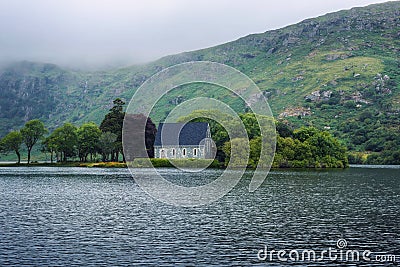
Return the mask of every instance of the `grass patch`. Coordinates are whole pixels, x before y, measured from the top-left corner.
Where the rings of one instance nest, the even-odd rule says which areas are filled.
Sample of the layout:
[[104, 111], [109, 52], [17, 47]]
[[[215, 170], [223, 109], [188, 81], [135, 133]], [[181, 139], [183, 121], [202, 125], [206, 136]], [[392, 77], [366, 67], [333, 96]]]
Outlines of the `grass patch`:
[[[150, 162], [146, 159], [135, 159], [131, 165], [134, 168], [149, 168], [153, 167], [158, 168], [174, 168], [177, 166], [183, 168], [220, 168], [220, 164], [217, 160], [195, 159], [169, 159], [151, 158]], [[151, 161], [151, 165], [149, 164]]]
[[101, 168], [125, 168], [127, 167], [126, 163], [120, 162], [100, 162], [96, 163], [81, 163], [80, 162], [79, 167], [85, 167], [94, 168], [92, 167]]

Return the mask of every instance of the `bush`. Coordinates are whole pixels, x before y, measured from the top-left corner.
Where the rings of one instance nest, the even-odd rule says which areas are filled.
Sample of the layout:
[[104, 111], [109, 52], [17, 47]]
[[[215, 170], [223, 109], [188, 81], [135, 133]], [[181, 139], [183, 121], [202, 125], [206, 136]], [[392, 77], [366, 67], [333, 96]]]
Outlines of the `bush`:
[[355, 101], [351, 101], [353, 100], [349, 101], [348, 101], [344, 103], [344, 107], [349, 108], [347, 109], [352, 109], [356, 108], [356, 104]]

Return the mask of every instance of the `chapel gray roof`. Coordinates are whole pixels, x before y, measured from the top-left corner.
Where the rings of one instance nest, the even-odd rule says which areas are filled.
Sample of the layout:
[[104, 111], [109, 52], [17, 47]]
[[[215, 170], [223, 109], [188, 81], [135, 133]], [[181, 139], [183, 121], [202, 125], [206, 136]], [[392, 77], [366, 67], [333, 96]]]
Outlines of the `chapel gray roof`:
[[[201, 141], [207, 137], [208, 123], [204, 122], [192, 122], [190, 123], [160, 123], [158, 129], [154, 145], [157, 146], [174, 146], [178, 145], [183, 146], [191, 145], [195, 146], [199, 145]], [[161, 140], [161, 135], [163, 135], [163, 140]]]

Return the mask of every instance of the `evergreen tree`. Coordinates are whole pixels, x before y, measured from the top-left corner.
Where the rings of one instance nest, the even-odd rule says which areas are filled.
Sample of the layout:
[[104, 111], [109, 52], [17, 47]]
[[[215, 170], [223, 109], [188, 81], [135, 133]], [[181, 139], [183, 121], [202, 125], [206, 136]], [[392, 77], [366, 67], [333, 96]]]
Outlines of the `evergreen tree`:
[[111, 161], [118, 161], [119, 153], [122, 153], [122, 131], [125, 112], [123, 112], [123, 107], [126, 103], [119, 98], [118, 98], [113, 101], [114, 106], [110, 109], [108, 114], [106, 114], [103, 120], [100, 125], [100, 129], [103, 133], [110, 132], [116, 135], [117, 137], [114, 143], [114, 149], [110, 152], [111, 156]]

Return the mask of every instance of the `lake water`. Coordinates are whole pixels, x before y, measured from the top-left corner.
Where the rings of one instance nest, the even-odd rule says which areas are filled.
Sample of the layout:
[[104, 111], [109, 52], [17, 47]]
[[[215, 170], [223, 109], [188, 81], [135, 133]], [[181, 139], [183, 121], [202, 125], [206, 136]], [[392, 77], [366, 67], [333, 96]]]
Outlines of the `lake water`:
[[[191, 208], [174, 207], [159, 202], [144, 193], [126, 169], [48, 168], [33, 168], [0, 168], [0, 266], [228, 266], [280, 266], [284, 265], [303, 266], [389, 266], [400, 264], [400, 185], [400, 171], [399, 167], [383, 168], [351, 168], [347, 170], [321, 171], [297, 171], [283, 170], [271, 171], [263, 185], [254, 193], [247, 192], [250, 173], [226, 196], [216, 202], [206, 206]], [[366, 260], [338, 259], [324, 259], [320, 262], [302, 261], [292, 252], [292, 260], [284, 261], [273, 254], [272, 258], [263, 259], [272, 250], [286, 250], [286, 259], [293, 249], [301, 254], [305, 250], [314, 250], [318, 255], [324, 250], [339, 250], [337, 240], [345, 243], [341, 250], [373, 251]], [[180, 183], [190, 180], [207, 183], [219, 175], [220, 171], [210, 170], [200, 174], [181, 174], [177, 170], [159, 170], [172, 181]], [[388, 262], [384, 264], [376, 261], [378, 256], [397, 255], [396, 263]]]

